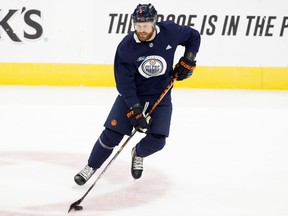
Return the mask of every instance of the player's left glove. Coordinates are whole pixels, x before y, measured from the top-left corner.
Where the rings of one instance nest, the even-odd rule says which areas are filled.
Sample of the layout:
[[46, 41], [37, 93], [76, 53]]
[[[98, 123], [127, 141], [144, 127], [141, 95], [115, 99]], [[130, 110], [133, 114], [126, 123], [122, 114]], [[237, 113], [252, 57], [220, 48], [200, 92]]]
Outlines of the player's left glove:
[[179, 61], [176, 65], [173, 71], [170, 72], [170, 74], [172, 77], [176, 77], [177, 75], [177, 81], [180, 81], [190, 77], [192, 75], [194, 68], [195, 70], [196, 65], [196, 61], [194, 60], [192, 60], [183, 56], [184, 57], [181, 57]]

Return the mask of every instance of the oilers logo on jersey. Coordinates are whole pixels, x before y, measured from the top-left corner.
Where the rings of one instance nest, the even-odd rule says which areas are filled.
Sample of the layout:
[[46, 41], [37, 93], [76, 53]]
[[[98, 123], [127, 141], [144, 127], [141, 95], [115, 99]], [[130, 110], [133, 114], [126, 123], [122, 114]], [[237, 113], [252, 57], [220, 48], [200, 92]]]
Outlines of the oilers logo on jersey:
[[143, 77], [148, 78], [159, 76], [164, 74], [166, 70], [167, 66], [165, 59], [160, 56], [154, 55], [150, 56], [147, 56], [143, 61], [138, 68], [139, 73], [143, 76]]

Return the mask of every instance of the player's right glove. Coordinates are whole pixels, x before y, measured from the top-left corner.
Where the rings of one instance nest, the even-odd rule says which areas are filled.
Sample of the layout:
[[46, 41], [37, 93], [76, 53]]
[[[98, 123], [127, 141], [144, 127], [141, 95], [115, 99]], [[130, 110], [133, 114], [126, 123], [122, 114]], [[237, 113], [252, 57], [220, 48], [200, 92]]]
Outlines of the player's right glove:
[[179, 61], [176, 65], [173, 71], [170, 72], [170, 74], [172, 77], [176, 77], [177, 75], [177, 81], [180, 81], [190, 77], [192, 75], [194, 68], [195, 70], [196, 65], [196, 61], [194, 60], [192, 60], [183, 56], [184, 57], [181, 57]]
[[144, 110], [143, 106], [139, 103], [133, 105], [130, 109], [127, 114], [127, 118], [131, 120], [130, 121], [133, 127], [137, 129], [137, 131], [142, 133], [146, 133], [149, 127], [150, 123], [150, 116], [149, 116], [146, 118], [144, 111], [145, 113], [146, 109]]

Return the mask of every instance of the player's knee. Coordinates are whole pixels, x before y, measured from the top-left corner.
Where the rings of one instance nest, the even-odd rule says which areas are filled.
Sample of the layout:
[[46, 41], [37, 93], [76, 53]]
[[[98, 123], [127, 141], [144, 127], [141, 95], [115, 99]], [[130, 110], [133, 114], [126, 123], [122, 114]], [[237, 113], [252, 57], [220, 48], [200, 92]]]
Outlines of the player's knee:
[[100, 136], [100, 138], [99, 139], [102, 144], [107, 146], [110, 147], [114, 147], [118, 145], [121, 141], [123, 139], [124, 135], [117, 132], [109, 129], [107, 128], [105, 128], [105, 129]]
[[166, 142], [166, 137], [165, 135], [157, 134], [151, 134], [154, 140], [154, 145], [152, 146], [155, 150], [159, 151], [160, 150], [165, 146]]
[[162, 149], [165, 145], [166, 141], [166, 137], [165, 135], [155, 134], [148, 134], [138, 143], [137, 148], [137, 154], [138, 152], [139, 156], [144, 157], [148, 156]]
[[165, 146], [166, 142], [166, 137], [165, 135], [157, 134], [148, 134], [146, 138], [147, 146], [149, 146], [150, 150], [150, 151], [155, 152], [160, 150]]

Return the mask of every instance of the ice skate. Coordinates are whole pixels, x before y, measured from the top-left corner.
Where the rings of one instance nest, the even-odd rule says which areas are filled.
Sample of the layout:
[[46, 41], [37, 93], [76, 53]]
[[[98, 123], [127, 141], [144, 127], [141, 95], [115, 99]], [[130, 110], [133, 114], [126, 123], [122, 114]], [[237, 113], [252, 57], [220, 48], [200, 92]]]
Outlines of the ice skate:
[[141, 177], [143, 170], [143, 158], [138, 156], [137, 156], [136, 152], [136, 148], [134, 147], [132, 150], [132, 160], [131, 169], [131, 173], [134, 179], [139, 179]]
[[91, 177], [96, 171], [97, 170], [93, 168], [88, 166], [87, 164], [79, 173], [75, 175], [74, 180], [78, 185], [84, 185]]

